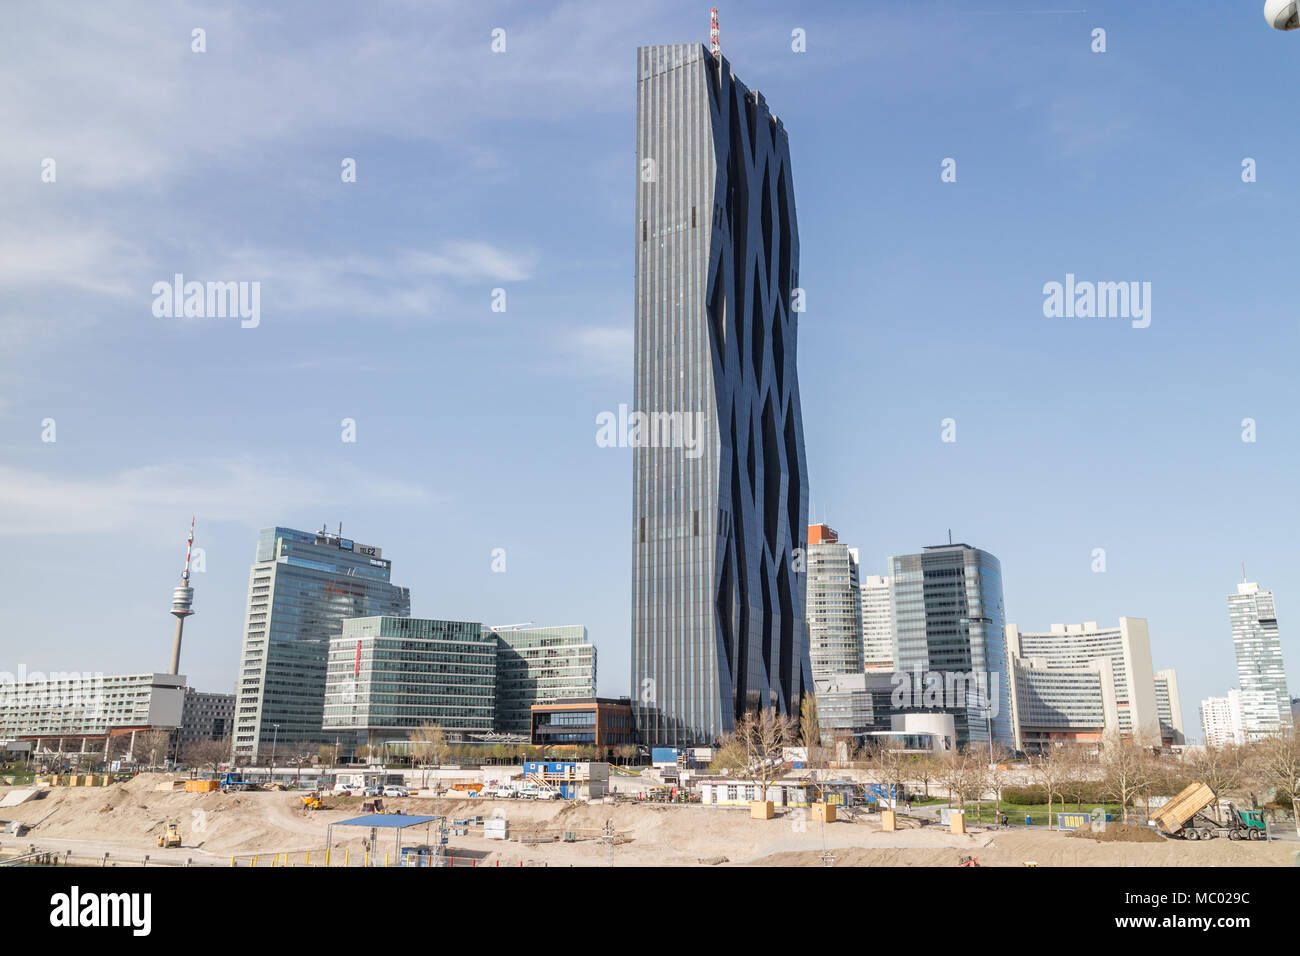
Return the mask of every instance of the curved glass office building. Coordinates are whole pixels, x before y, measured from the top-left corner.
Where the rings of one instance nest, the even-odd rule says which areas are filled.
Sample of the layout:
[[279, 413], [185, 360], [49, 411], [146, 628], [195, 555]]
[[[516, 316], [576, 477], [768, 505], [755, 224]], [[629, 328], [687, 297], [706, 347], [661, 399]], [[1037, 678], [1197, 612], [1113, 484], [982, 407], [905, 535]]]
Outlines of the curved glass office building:
[[803, 694], [813, 692], [805, 615], [805, 576], [801, 571], [808, 493], [796, 365], [799, 251], [788, 136], [760, 93], [751, 91], [732, 74], [729, 62], [697, 43], [639, 48], [635, 246], [635, 413], [641, 417], [629, 440], [634, 449], [632, 700], [639, 731], [649, 746], [699, 746], [719, 740], [745, 709], [772, 708], [797, 714]]

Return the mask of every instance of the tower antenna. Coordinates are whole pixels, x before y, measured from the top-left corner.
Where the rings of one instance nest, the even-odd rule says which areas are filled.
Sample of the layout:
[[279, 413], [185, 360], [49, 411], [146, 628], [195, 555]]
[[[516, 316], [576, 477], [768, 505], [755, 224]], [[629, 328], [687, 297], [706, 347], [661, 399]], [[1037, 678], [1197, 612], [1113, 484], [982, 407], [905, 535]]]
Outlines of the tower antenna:
[[717, 8], [711, 8], [711, 15], [710, 38], [710, 52], [716, 57], [720, 56], [720, 44], [718, 14]]
[[181, 584], [173, 590], [173, 606], [170, 613], [177, 618], [169, 674], [178, 675], [184, 622], [187, 617], [195, 613], [192, 607], [194, 594], [193, 589], [190, 585], [191, 561], [193, 547], [195, 519], [192, 515], [191, 527], [188, 535], [186, 557]]

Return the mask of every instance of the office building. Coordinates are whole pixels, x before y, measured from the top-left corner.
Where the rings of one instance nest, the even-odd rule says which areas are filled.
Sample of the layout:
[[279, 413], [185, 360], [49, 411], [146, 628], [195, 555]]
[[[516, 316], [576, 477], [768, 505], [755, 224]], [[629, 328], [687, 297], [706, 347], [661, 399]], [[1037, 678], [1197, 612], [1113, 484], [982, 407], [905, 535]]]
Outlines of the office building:
[[634, 228], [634, 401], [647, 425], [633, 434], [632, 700], [643, 742], [655, 747], [710, 745], [732, 730], [739, 713], [764, 707], [798, 715], [802, 696], [813, 691], [805, 614], [805, 576], [796, 570], [807, 521], [808, 488], [796, 362], [797, 313], [802, 310], [795, 205], [788, 134], [761, 94], [747, 89], [721, 54], [690, 43], [644, 47], [637, 51], [636, 220]]
[[439, 724], [448, 742], [494, 731], [497, 640], [478, 623], [391, 616], [373, 616], [344, 620], [341, 635], [330, 640], [323, 720], [324, 734], [348, 753], [359, 747], [380, 747], [409, 739], [427, 724]]
[[[1033, 661], [1041, 670], [1086, 670], [1097, 660], [1107, 660], [1113, 679], [1118, 734], [1146, 746], [1158, 746], [1161, 738], [1147, 623], [1146, 619], [1121, 617], [1117, 627], [1102, 627], [1092, 621], [1077, 625], [1053, 624], [1049, 632], [1020, 632], [1014, 623], [1007, 628], [1007, 646], [1012, 657]], [[1064, 710], [1068, 704], [1063, 700], [1049, 699], [1043, 702], [1047, 707], [1058, 706]], [[1035, 726], [1027, 713], [1020, 722], [1025, 726]]]
[[[0, 740], [32, 741], [37, 754], [113, 751], [113, 756], [127, 753], [137, 733], [154, 730], [174, 731], [181, 726], [186, 678], [182, 675], [155, 673], [117, 675], [73, 672], [21, 675], [17, 681], [0, 684]], [[117, 746], [109, 748], [112, 739], [119, 739]]]
[[808, 527], [807, 570], [807, 618], [813, 680], [862, 673], [862, 614], [857, 552], [839, 541], [837, 533], [826, 524], [815, 524]]
[[863, 672], [841, 674], [814, 679], [818, 721], [821, 733], [821, 742], [825, 745], [847, 738], [857, 738], [875, 727], [874, 714], [874, 700], [868, 684], [868, 675]]
[[1229, 611], [1243, 711], [1244, 728], [1249, 739], [1291, 729], [1290, 695], [1288, 691], [1273, 592], [1259, 588], [1258, 583], [1244, 582], [1237, 586], [1237, 593], [1228, 596]]
[[882, 575], [866, 575], [861, 578], [860, 599], [862, 618], [862, 655], [864, 670], [868, 672], [893, 672], [896, 665], [893, 626], [892, 578]]
[[180, 743], [182, 751], [190, 745], [205, 741], [228, 741], [234, 730], [235, 694], [200, 692], [186, 686], [183, 701], [182, 720], [180, 730]]
[[1154, 686], [1157, 710], [1161, 733], [1161, 741], [1164, 746], [1180, 746], [1186, 744], [1176, 670], [1166, 669], [1154, 673]]
[[953, 714], [958, 745], [988, 745], [989, 741], [1009, 746], [1013, 740], [1001, 568], [996, 556], [962, 543], [924, 547], [923, 553], [890, 557], [894, 604], [893, 624], [898, 670], [916, 675], [936, 674], [945, 690], [936, 706], [928, 697], [921, 702], [924, 706]]
[[322, 728], [327, 664], [331, 641], [342, 634], [345, 619], [375, 616], [409, 617], [410, 591], [390, 583], [391, 565], [378, 547], [363, 545], [324, 530], [313, 533], [278, 527], [260, 531], [250, 578], [240, 670], [237, 680], [237, 708], [233, 752], [235, 757], [251, 758], [278, 743], [310, 745], [327, 742]]
[[634, 719], [629, 698], [612, 699], [592, 697], [578, 700], [563, 700], [548, 704], [534, 704], [531, 708], [531, 744], [540, 747], [577, 747], [593, 748], [602, 759], [614, 755], [615, 748], [632, 746], [636, 743]]
[[1063, 744], [1086, 744], [1100, 747], [1105, 739], [1119, 734], [1119, 713], [1113, 669], [1110, 660], [1104, 657], [1053, 667], [1045, 658], [1022, 658], [1013, 653], [1011, 659], [1013, 678], [1011, 685], [1013, 725], [1016, 750], [1028, 753], [1043, 753]]
[[532, 732], [532, 705], [553, 704], [561, 701], [596, 697], [597, 660], [596, 649], [588, 640], [587, 629], [580, 625], [546, 627], [526, 626], [497, 627], [488, 629], [497, 641], [497, 669], [496, 732], [528, 736]]
[[1244, 744], [1246, 740], [1240, 689], [1232, 689], [1226, 697], [1211, 697], [1203, 700], [1200, 709], [1200, 717], [1207, 747], [1221, 747]]

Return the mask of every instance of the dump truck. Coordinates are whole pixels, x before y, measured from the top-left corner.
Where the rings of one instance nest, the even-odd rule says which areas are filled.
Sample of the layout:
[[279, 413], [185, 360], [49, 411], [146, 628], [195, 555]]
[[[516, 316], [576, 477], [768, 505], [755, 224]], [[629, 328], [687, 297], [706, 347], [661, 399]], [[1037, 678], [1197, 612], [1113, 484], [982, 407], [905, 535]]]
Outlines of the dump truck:
[[159, 836], [157, 842], [159, 847], [180, 847], [182, 843], [178, 823], [168, 823], [163, 834]]
[[1203, 812], [1213, 804], [1216, 798], [1212, 789], [1204, 783], [1195, 783], [1190, 785], [1152, 815], [1151, 822], [1168, 837], [1181, 837], [1188, 840], [1206, 840], [1224, 836], [1232, 840], [1261, 840], [1267, 837], [1262, 811], [1241, 809], [1229, 802], [1225, 804], [1225, 822], [1219, 822]]
[[225, 772], [220, 779], [220, 790], [225, 793], [254, 790], [259, 789], [258, 785], [250, 780], [245, 780], [240, 772]]

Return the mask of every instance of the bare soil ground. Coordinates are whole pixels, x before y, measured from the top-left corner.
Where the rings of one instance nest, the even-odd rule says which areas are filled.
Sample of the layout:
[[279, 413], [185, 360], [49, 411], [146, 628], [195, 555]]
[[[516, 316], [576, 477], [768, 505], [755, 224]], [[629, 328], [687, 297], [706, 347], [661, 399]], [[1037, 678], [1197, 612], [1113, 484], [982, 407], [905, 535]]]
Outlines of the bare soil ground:
[[[386, 808], [400, 808], [408, 814], [433, 814], [436, 807], [453, 819], [500, 814], [507, 818], [512, 837], [556, 842], [504, 842], [485, 839], [478, 828], [450, 840], [457, 866], [471, 858], [486, 866], [552, 865], [607, 866], [823, 865], [823, 853], [833, 856], [835, 865], [906, 866], [951, 866], [963, 856], [975, 856], [981, 865], [1021, 866], [1031, 861], [1043, 866], [1165, 866], [1292, 865], [1300, 843], [1194, 842], [1160, 839], [1158, 843], [1102, 842], [1038, 830], [977, 831], [957, 836], [935, 826], [912, 826], [895, 833], [881, 833], [876, 817], [819, 825], [808, 814], [781, 810], [773, 821], [751, 820], [746, 809], [650, 804], [570, 804], [558, 801], [412, 798], [385, 800]], [[46, 796], [3, 811], [12, 819], [40, 826], [22, 838], [0, 835], [0, 850], [33, 844], [82, 855], [181, 860], [229, 864], [229, 857], [286, 853], [312, 853], [312, 863], [320, 862], [328, 825], [361, 814], [360, 798], [326, 797], [329, 810], [307, 811], [295, 792], [209, 793], [157, 792], [162, 775], [142, 775], [130, 782], [103, 788], [51, 788]], [[357, 866], [367, 830], [335, 828], [333, 863], [339, 866], [345, 851]], [[167, 822], [179, 823], [184, 845], [175, 851], [158, 849], [156, 840]], [[393, 852], [394, 837], [380, 832], [378, 853]], [[403, 836], [403, 843], [421, 842], [425, 831], [416, 827]], [[612, 848], [600, 836], [611, 819], [616, 836]], [[565, 831], [573, 832], [576, 842], [563, 842]]]

